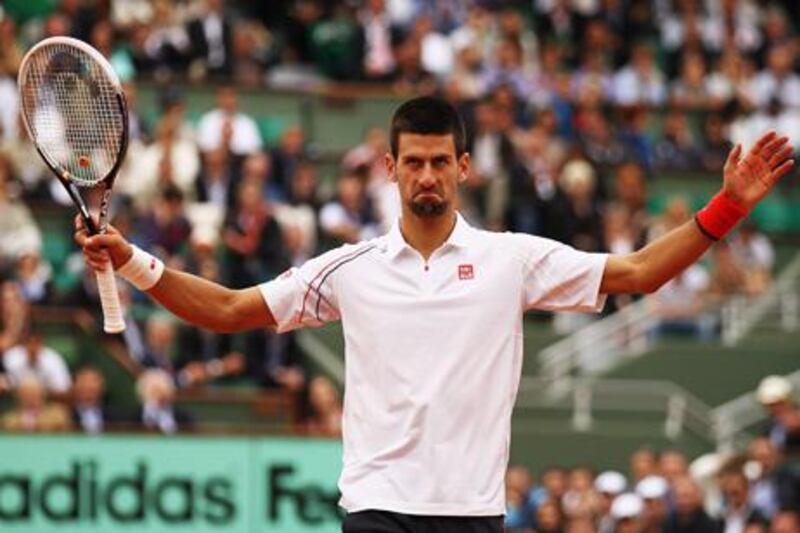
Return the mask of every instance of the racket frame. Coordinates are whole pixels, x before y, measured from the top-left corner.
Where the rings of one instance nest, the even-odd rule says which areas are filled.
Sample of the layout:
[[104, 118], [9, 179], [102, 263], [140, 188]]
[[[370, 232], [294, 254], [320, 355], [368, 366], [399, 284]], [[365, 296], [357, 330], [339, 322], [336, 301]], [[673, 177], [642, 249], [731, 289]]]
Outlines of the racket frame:
[[[68, 170], [56, 162], [38, 145], [26, 113], [22, 113], [24, 126], [38, 153], [65, 189], [80, 213], [89, 234], [95, 235], [106, 231], [111, 190], [115, 179], [127, 152], [129, 137], [129, 123], [127, 102], [119, 78], [103, 55], [85, 42], [70, 37], [58, 36], [44, 39], [32, 47], [25, 55], [21, 63], [18, 80], [25, 80], [30, 58], [41, 48], [54, 45], [70, 46], [76, 48], [90, 57], [112, 82], [123, 125], [120, 140], [120, 146], [114, 164], [107, 174], [94, 185], [88, 188], [103, 187], [97, 222], [96, 224], [88, 208]], [[106, 331], [112, 333], [121, 332], [124, 328], [124, 322], [115, 319], [110, 324], [106, 314]], [[24, 106], [24, 95], [19, 84], [20, 99]], [[117, 300], [116, 306], [119, 307], [115, 285], [114, 294]], [[98, 283], [104, 273], [98, 272]], [[114, 282], [113, 274], [106, 283]], [[104, 300], [103, 304], [105, 314], [106, 304]]]

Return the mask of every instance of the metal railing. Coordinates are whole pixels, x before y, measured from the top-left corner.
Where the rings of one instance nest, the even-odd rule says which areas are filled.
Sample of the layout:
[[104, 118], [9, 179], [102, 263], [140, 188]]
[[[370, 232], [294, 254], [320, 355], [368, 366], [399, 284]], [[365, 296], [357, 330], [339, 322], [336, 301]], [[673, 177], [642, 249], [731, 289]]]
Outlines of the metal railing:
[[712, 430], [715, 426], [713, 409], [688, 391], [669, 381], [587, 378], [568, 378], [569, 395], [553, 395], [549, 393], [549, 382], [545, 378], [524, 376], [521, 381], [515, 409], [520, 410], [564, 411], [569, 420], [570, 430], [580, 432], [592, 431], [597, 419], [615, 413], [628, 415], [636, 413], [659, 419], [664, 437], [673, 440], [688, 432], [715, 445], [715, 436]]
[[[650, 334], [659, 321], [647, 297], [625, 307], [616, 313], [581, 328], [570, 335], [541, 350], [538, 355], [541, 375], [550, 381], [549, 390], [554, 395], [569, 393], [569, 378], [579, 375], [596, 375], [610, 370], [627, 360], [644, 354], [652, 347], [654, 336]], [[798, 254], [782, 272], [765, 295], [758, 298], [735, 296], [725, 300], [720, 309], [722, 342], [728, 346], [735, 346], [754, 329], [769, 313], [777, 312], [779, 326], [785, 331], [792, 331], [800, 328], [800, 254]]]
[[766, 294], [756, 299], [739, 296], [731, 298], [723, 308], [722, 317], [722, 341], [727, 346], [733, 346], [737, 344], [745, 337], [771, 312], [778, 311], [778, 323], [783, 331], [796, 331], [800, 325], [800, 254], [797, 254], [774, 282]]
[[649, 333], [657, 323], [657, 318], [650, 309], [647, 299], [642, 299], [625, 307], [621, 310], [601, 320], [592, 323], [540, 351], [538, 355], [541, 375], [549, 382], [548, 388], [551, 393], [557, 396], [566, 393], [570, 390], [571, 378], [578, 374], [597, 374], [609, 370], [623, 361], [643, 354], [651, 347], [652, 337]]

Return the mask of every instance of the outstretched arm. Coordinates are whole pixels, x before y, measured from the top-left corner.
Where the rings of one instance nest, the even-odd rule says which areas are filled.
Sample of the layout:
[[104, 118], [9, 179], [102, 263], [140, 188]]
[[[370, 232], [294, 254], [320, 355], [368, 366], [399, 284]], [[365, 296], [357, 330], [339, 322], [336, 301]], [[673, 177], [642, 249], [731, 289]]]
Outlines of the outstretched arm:
[[[601, 284], [600, 292], [605, 294], [626, 293], [650, 293], [681, 272], [698, 259], [713, 243], [716, 238], [724, 237], [713, 232], [714, 228], [701, 227], [702, 221], [694, 220], [688, 222], [633, 253], [625, 255], [612, 255], [608, 259]], [[724, 179], [721, 194], [743, 213], [749, 212], [793, 166], [792, 150], [787, 137], [780, 137], [774, 132], [769, 132], [761, 137], [742, 159], [742, 145], [738, 145], [730, 152], [724, 168]], [[719, 213], [707, 213], [712, 217], [708, 220], [717, 220]]]
[[[256, 328], [261, 328], [275, 325], [275, 321], [257, 286], [239, 290], [232, 290], [218, 284], [190, 274], [166, 268], [157, 283], [147, 290], [148, 294], [161, 305], [182, 319], [196, 326], [218, 332], [233, 332]], [[133, 248], [116, 229], [109, 226], [106, 234], [88, 236], [80, 217], [76, 217], [76, 241], [83, 251], [87, 263], [96, 270], [104, 268], [106, 258], [110, 257], [114, 268], [118, 269], [129, 261], [133, 255]]]

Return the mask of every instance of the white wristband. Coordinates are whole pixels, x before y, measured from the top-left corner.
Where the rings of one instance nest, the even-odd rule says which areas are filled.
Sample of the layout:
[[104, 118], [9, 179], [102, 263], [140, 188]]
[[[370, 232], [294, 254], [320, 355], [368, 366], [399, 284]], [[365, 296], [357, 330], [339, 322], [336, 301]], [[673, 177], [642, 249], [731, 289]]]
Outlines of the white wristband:
[[136, 246], [132, 245], [133, 253], [130, 259], [116, 271], [118, 275], [132, 284], [139, 290], [146, 291], [154, 287], [161, 277], [165, 268], [164, 263], [159, 259]]

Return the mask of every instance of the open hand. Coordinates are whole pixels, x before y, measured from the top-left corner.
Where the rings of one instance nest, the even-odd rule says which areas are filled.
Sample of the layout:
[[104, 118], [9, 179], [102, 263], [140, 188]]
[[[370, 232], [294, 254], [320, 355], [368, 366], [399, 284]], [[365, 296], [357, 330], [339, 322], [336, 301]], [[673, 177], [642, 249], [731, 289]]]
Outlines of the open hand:
[[747, 153], [742, 158], [742, 147], [740, 143], [730, 152], [724, 167], [724, 181], [723, 188], [726, 194], [733, 200], [749, 211], [756, 205], [793, 166], [795, 162], [791, 158], [793, 150], [788, 137], [778, 136], [776, 132], [770, 131], [761, 137]]

